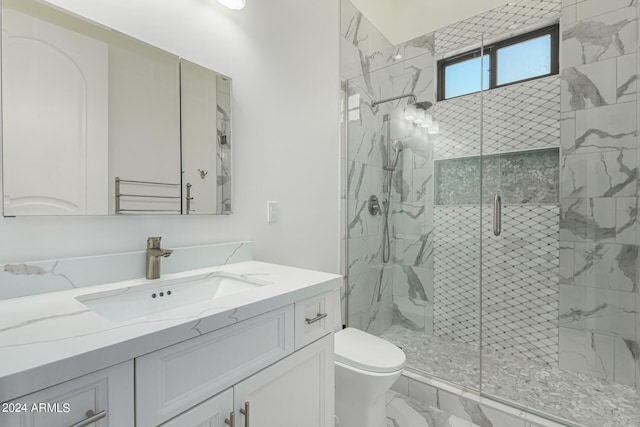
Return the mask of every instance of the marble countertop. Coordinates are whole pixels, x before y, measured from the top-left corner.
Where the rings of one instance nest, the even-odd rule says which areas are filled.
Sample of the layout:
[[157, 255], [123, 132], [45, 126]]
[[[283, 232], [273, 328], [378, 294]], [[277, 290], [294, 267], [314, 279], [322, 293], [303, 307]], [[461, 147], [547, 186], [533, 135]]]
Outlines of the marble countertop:
[[[190, 271], [197, 274], [221, 271], [269, 282], [266, 286], [141, 317], [119, 322], [114, 322], [102, 317], [77, 300], [78, 296], [149, 283], [147, 279], [136, 279], [0, 301], [0, 401], [6, 401], [133, 358], [232, 324], [341, 286], [342, 278], [338, 275], [254, 261], [247, 261]], [[164, 274], [162, 280], [183, 276], [184, 273]]]

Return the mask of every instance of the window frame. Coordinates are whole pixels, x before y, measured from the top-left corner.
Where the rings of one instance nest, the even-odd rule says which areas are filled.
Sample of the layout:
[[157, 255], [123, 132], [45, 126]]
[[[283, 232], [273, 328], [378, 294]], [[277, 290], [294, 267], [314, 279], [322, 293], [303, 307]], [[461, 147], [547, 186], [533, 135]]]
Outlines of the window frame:
[[[439, 60], [437, 64], [437, 76], [438, 80], [437, 89], [437, 100], [442, 101], [468, 95], [482, 91], [498, 88], [559, 74], [559, 22], [555, 24], [496, 42], [489, 45], [446, 58]], [[497, 83], [498, 71], [497, 56], [500, 49], [538, 38], [546, 35], [550, 35], [550, 72], [546, 74], [542, 74], [527, 78], [498, 85]], [[446, 77], [446, 68], [452, 65], [483, 56], [489, 55], [489, 80], [488, 89], [482, 89], [483, 81], [480, 85], [480, 91], [472, 92], [452, 97], [445, 97]], [[480, 74], [483, 72], [481, 67]]]

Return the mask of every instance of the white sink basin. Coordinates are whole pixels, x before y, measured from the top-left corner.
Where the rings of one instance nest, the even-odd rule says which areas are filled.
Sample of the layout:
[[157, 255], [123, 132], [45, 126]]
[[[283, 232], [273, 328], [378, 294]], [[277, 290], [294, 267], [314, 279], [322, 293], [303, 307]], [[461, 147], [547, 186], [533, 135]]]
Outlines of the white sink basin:
[[261, 287], [269, 283], [252, 277], [248, 278], [225, 272], [215, 272], [168, 279], [160, 279], [144, 284], [77, 296], [77, 300], [101, 316], [116, 322], [142, 317], [192, 304], [215, 299]]

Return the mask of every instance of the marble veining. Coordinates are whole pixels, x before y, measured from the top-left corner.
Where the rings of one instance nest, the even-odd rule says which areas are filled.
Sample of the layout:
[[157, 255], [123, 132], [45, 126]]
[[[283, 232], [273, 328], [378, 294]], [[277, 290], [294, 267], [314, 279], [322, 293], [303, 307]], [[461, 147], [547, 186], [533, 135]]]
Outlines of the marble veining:
[[49, 272], [38, 266], [32, 266], [25, 264], [8, 264], [4, 266], [4, 271], [11, 274], [20, 275], [43, 275], [49, 273]]
[[603, 144], [595, 143], [593, 145], [601, 149], [615, 149], [619, 147], [614, 141], [630, 136], [636, 137], [638, 133], [637, 131], [625, 132], [614, 134], [604, 131], [597, 129], [590, 128], [586, 130], [583, 134], [576, 138], [575, 143], [575, 148], [576, 150], [580, 148], [588, 146], [586, 142], [591, 136], [595, 136], [597, 140], [605, 140], [612, 139], [612, 145]]
[[570, 198], [566, 197], [561, 200], [560, 223], [560, 239], [566, 241], [572, 241], [615, 242], [616, 236], [615, 216], [613, 219], [609, 217], [608, 212], [597, 208], [601, 205], [608, 205], [610, 199], [604, 198], [596, 198], [592, 199], [578, 198]]
[[424, 288], [424, 286], [420, 279], [411, 266], [401, 266], [400, 267], [406, 276], [409, 290], [408, 291], [408, 297], [415, 299], [419, 299], [423, 301], [429, 301], [429, 299]]
[[480, 425], [469, 422], [455, 415], [427, 405], [427, 404], [398, 393], [391, 391], [386, 395], [387, 421], [386, 427], [491, 427], [508, 427], [506, 426], [494, 426], [491, 424], [484, 424]]
[[637, 21], [634, 19], [626, 19], [610, 24], [589, 19], [581, 21], [569, 28], [563, 31], [563, 40], [575, 39], [580, 43], [582, 51], [582, 63], [593, 62], [598, 61], [605, 52], [613, 47], [620, 56], [630, 52], [630, 47], [625, 45], [621, 39], [620, 34], [621, 30], [631, 24]]
[[[58, 314], [49, 316], [46, 316], [30, 319], [17, 324], [6, 326], [0, 329], [0, 333], [8, 331], [22, 328], [31, 326], [40, 322], [44, 322], [49, 321], [53, 319], [58, 319], [76, 316], [82, 315], [91, 311], [92, 310], [80, 310], [67, 313]], [[1, 344], [0, 347], [4, 347]]]
[[586, 100], [588, 100], [592, 106], [600, 106], [607, 105], [607, 103], [599, 89], [587, 75], [582, 73], [577, 68], [573, 67], [564, 70], [562, 74], [562, 78], [568, 85], [568, 89], [570, 96], [569, 104], [573, 110], [584, 109], [586, 106]]
[[573, 265], [566, 268], [564, 275], [564, 283], [584, 286], [622, 290], [630, 292], [636, 292], [638, 283], [639, 247], [635, 245], [606, 243], [601, 242], [593, 243], [576, 243], [571, 248], [574, 256]]

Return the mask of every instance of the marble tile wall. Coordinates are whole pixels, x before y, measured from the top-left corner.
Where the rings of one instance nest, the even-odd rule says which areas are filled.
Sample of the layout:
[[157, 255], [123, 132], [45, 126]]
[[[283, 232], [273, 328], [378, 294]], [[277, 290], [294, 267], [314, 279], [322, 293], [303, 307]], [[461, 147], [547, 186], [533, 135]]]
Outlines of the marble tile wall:
[[344, 172], [345, 192], [342, 196], [346, 212], [345, 237], [348, 257], [344, 270], [347, 277], [346, 290], [349, 294], [349, 325], [379, 335], [391, 325], [394, 313], [392, 295], [392, 286], [395, 270], [392, 263], [385, 265], [382, 261], [383, 215], [370, 215], [368, 208], [369, 195], [376, 195], [381, 202], [384, 177], [383, 162], [385, 158], [385, 137], [387, 124], [383, 120], [384, 115], [392, 112], [395, 105], [386, 103], [372, 108], [371, 102], [392, 96], [393, 61], [391, 60], [392, 46], [372, 24], [347, 0], [341, 2], [341, 75], [345, 83], [343, 90], [346, 99], [343, 105], [347, 110], [345, 123], [347, 137], [343, 142], [346, 167]]
[[340, 61], [341, 75], [343, 80], [365, 75], [394, 63], [394, 49], [391, 44], [369, 20], [348, 0], [341, 0], [341, 27], [340, 49], [341, 55]]
[[[401, 140], [404, 146], [401, 159], [394, 174], [392, 215], [395, 270], [393, 288], [394, 314], [394, 324], [401, 324], [410, 329], [432, 333], [433, 329], [433, 169], [433, 138], [423, 129], [405, 120], [400, 109], [396, 109], [392, 122], [392, 138]], [[415, 56], [393, 66], [393, 94], [413, 93], [421, 101], [434, 102], [433, 77], [434, 73], [433, 53]], [[407, 44], [403, 49], [404, 54], [417, 53], [416, 49]]]
[[638, 100], [637, 86], [638, 66], [638, 1], [563, 0], [561, 43], [561, 175], [559, 342], [561, 367], [640, 388], [640, 337], [638, 333], [638, 278], [640, 274], [638, 204], [639, 189]]

